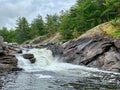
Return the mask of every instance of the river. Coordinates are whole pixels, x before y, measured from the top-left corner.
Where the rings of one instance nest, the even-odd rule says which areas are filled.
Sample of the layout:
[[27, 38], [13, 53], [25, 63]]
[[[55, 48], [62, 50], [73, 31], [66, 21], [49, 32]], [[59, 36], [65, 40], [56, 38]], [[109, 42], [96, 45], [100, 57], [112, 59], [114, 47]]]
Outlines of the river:
[[120, 74], [118, 73], [100, 70], [93, 68], [77, 65], [70, 64], [66, 63], [63, 62], [62, 58], [58, 57], [53, 57], [51, 51], [46, 49], [32, 49], [28, 50], [24, 50], [23, 53], [23, 54], [28, 53], [32, 53], [36, 59], [36, 62], [33, 64], [31, 64], [29, 60], [23, 58], [22, 54], [19, 54], [15, 56], [18, 58], [18, 67], [23, 68], [23, 70], [18, 72], [15, 72], [11, 74], [8, 74], [4, 84], [3, 90], [120, 90]]

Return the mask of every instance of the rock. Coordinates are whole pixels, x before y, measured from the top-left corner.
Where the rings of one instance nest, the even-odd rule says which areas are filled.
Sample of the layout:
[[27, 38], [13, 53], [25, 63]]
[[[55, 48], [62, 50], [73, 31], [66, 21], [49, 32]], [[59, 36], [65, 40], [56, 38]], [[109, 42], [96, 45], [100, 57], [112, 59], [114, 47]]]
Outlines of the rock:
[[6, 56], [1, 56], [0, 59], [0, 63], [5, 64], [10, 64], [17, 65], [17, 60], [14, 55], [8, 55]]
[[0, 36], [0, 46], [3, 46], [3, 40], [4, 40], [2, 36]]
[[114, 40], [114, 43], [116, 47], [120, 49], [120, 39], [116, 39], [118, 40]]
[[[51, 48], [55, 56], [61, 54], [62, 54], [63, 57], [65, 62], [70, 63], [76, 64], [79, 65], [84, 65], [89, 67], [93, 67], [105, 70], [120, 72], [120, 49], [119, 47], [120, 45], [117, 41], [117, 46], [115, 40], [115, 39], [109, 37], [105, 37], [95, 36], [96, 37], [82, 38], [75, 40], [70, 41], [66, 43], [64, 43], [61, 45], [56, 46], [53, 48]], [[57, 53], [58, 52], [60, 53]]]
[[11, 55], [7, 52], [9, 52], [9, 50], [8, 46], [9, 48], [8, 43], [4, 43], [4, 41], [2, 40], [4, 40], [2, 36], [0, 36], [0, 74], [3, 73], [9, 72], [13, 71], [20, 70], [17, 66], [17, 58], [13, 55], [11, 53]]
[[32, 59], [29, 59], [31, 63], [35, 63], [36, 59], [34, 58], [30, 58]]
[[25, 59], [29, 59], [31, 63], [35, 63], [36, 59], [35, 59], [33, 54], [23, 54], [23, 56]]
[[1, 72], [0, 70], [1, 73], [4, 72], [2, 73], [7, 72], [20, 70], [17, 66], [17, 60], [15, 56], [13, 55], [9, 55], [5, 56], [1, 56], [0, 59], [0, 68]]
[[16, 43], [8, 43], [7, 47], [8, 51], [9, 54], [13, 54], [22, 53], [22, 49], [21, 46]]
[[3, 41], [4, 40], [2, 36], [0, 36], [0, 55], [4, 55], [5, 53], [6, 47]]
[[30, 42], [28, 43], [31, 44], [37, 44], [43, 41], [44, 39], [45, 41], [46, 35], [42, 36], [36, 38]]
[[61, 57], [63, 54], [63, 47], [59, 44], [61, 43], [56, 43], [58, 44], [49, 44], [47, 45], [47, 49], [50, 49], [52, 52], [53, 56], [57, 56]]
[[23, 54], [23, 56], [25, 59], [29, 59], [34, 58], [34, 55], [32, 54]]

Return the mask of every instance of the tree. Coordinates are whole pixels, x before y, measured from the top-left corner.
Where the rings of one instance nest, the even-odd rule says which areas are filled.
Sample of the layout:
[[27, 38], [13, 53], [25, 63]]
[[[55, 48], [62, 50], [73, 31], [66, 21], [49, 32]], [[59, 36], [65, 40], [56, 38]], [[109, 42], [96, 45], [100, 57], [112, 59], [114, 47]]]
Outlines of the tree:
[[37, 36], [43, 35], [47, 32], [45, 32], [45, 27], [44, 22], [41, 16], [39, 14], [38, 17], [32, 21], [34, 22], [31, 23], [31, 28], [30, 35], [32, 38], [39, 37]]
[[17, 42], [17, 34], [16, 30], [12, 29], [10, 29], [9, 32], [8, 36], [9, 36], [8, 42]]
[[108, 20], [111, 19], [112, 19], [116, 17], [120, 17], [120, 1], [118, 0], [105, 0], [105, 2], [103, 3], [106, 8], [102, 13], [101, 16], [107, 16]]
[[2, 29], [0, 31], [0, 36], [3, 36], [5, 42], [6, 40], [8, 43], [9, 40], [8, 33], [9, 33], [6, 27], [2, 27]]
[[23, 43], [25, 41], [30, 39], [30, 35], [29, 34], [30, 30], [29, 25], [25, 17], [21, 17], [23, 18], [19, 18], [17, 21], [17, 25], [16, 29], [17, 33], [17, 37], [18, 43]]
[[[79, 35], [76, 34], [75, 36], [76, 31], [77, 32], [80, 34], [82, 34], [88, 30], [100, 24], [111, 20], [117, 17], [120, 17], [120, 4], [119, 0], [77, 0], [77, 1], [76, 5], [72, 6], [70, 10], [66, 12], [69, 12], [64, 15], [63, 16], [61, 21], [60, 28], [61, 30], [60, 31], [64, 38], [69, 39], [71, 39]], [[72, 33], [74, 34], [71, 34]]]
[[56, 14], [52, 15], [47, 15], [46, 18], [45, 29], [46, 27], [46, 32], [50, 34], [53, 34], [58, 31], [58, 28], [60, 24], [60, 19], [58, 15]]
[[69, 39], [73, 38], [72, 33], [72, 27], [71, 29], [72, 25], [70, 24], [73, 24], [69, 22], [71, 22], [69, 15], [69, 12], [67, 12], [63, 14], [62, 17], [61, 23], [60, 26], [60, 30], [59, 30], [64, 39], [70, 40]]

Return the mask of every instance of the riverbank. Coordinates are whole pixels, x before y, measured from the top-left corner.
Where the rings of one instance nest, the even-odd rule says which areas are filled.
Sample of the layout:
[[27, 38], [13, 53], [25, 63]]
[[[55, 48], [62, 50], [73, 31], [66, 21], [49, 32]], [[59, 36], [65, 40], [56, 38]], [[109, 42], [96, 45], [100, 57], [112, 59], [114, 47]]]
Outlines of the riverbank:
[[[37, 38], [34, 40], [28, 42], [21, 45], [15, 44], [17, 43], [9, 44], [5, 44], [3, 39], [2, 36], [0, 40], [1, 42], [1, 48], [0, 52], [1, 57], [0, 58], [0, 62], [1, 72], [7, 72], [16, 70], [20, 70], [17, 67], [17, 60], [15, 56], [12, 54], [21, 53], [23, 48], [29, 48], [27, 49], [33, 48], [37, 48], [41, 49], [42, 48], [46, 48], [51, 50], [54, 57], [59, 57], [63, 59], [62, 61], [68, 63], [70, 63], [78, 65], [84, 65], [88, 67], [92, 67], [104, 70], [112, 71], [116, 72], [120, 72], [120, 39], [118, 39], [114, 38], [111, 34], [111, 32], [115, 32], [117, 29], [118, 31], [118, 26], [115, 26], [110, 23], [112, 22], [108, 22], [97, 26], [94, 28], [88, 31], [84, 34], [77, 38], [66, 42], [54, 42], [62, 37], [58, 33], [52, 36], [55, 36], [53, 37], [49, 37], [48, 40], [45, 36], [41, 36]], [[23, 55], [25, 57], [29, 59], [30, 57], [30, 61], [35, 63], [35, 59], [33, 55], [29, 54], [27, 56]], [[111, 31], [112, 29], [113, 31]]]
[[[105, 23], [105, 24], [100, 25], [92, 29], [81, 36], [79, 38], [75, 39], [65, 42], [52, 42], [58, 40], [56, 39], [61, 37], [57, 34], [57, 37], [56, 34], [53, 38], [47, 39], [44, 41], [42, 36], [42, 40], [41, 37], [37, 38], [37, 42], [36, 44], [36, 40], [32, 40], [32, 43], [30, 42], [19, 45], [15, 43], [5, 43], [2, 36], [1, 38], [0, 36], [0, 77], [8, 75], [6, 74], [8, 73], [21, 70], [22, 66], [21, 68], [18, 68], [18, 61], [14, 54], [22, 53], [20, 54], [22, 54], [24, 58], [29, 59], [32, 64], [36, 63], [36, 59], [33, 54], [29, 53], [27, 54], [23, 54], [22, 51], [23, 48], [31, 49], [34, 48], [40, 48], [38, 49], [46, 48], [52, 51], [52, 55], [55, 57], [59, 57], [59, 61], [60, 60], [65, 63], [69, 63], [77, 65], [90, 67], [97, 68], [103, 70], [111, 71], [120, 73], [120, 39], [117, 39], [107, 34], [111, 34], [108, 32], [111, 30], [111, 26], [113, 28], [109, 23]], [[0, 84], [2, 88], [3, 79]], [[41, 39], [42, 41], [42, 42], [40, 41]], [[41, 43], [38, 43], [39, 42]]]
[[12, 55], [14, 54], [10, 51], [12, 51], [8, 45], [4, 43], [4, 40], [2, 36], [0, 38], [0, 74], [2, 75], [3, 73], [3, 75], [8, 72], [13, 71], [15, 71], [19, 69], [17, 66], [17, 57], [16, 59], [15, 55]]
[[104, 70], [112, 71], [116, 72], [120, 72], [120, 39], [116, 38], [114, 37], [116, 36], [111, 36], [114, 34], [111, 32], [115, 32], [120, 28], [117, 26], [115, 26], [110, 23], [112, 22], [108, 22], [97, 26], [94, 28], [88, 31], [87, 32], [76, 39], [71, 40], [66, 42], [52, 43], [54, 42], [42, 43], [38, 43], [36, 44], [32, 43], [24, 44], [23, 47], [28, 48], [46, 48], [51, 50], [53, 54], [53, 56], [58, 57], [58, 56], [62, 58], [64, 62], [70, 63], [78, 65], [84, 65], [90, 67], [98, 68]]

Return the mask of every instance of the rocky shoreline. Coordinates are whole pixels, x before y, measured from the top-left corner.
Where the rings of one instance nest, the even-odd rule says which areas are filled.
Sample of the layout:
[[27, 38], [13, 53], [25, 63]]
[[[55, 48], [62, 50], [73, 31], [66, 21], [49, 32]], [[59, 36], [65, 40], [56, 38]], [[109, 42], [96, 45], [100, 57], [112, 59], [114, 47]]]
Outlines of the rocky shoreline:
[[84, 65], [90, 67], [94, 67], [100, 69], [109, 71], [120, 72], [120, 40], [117, 40], [110, 37], [98, 36], [94, 36], [92, 37], [88, 37], [76, 39], [67, 42], [61, 43], [50, 43], [43, 45], [44, 44], [40, 44], [34, 45], [36, 44], [30, 45], [28, 43], [28, 47], [26, 44], [25, 47], [30, 48], [47, 48], [49, 49], [53, 52], [53, 56], [57, 57], [58, 56], [62, 58], [64, 62], [70, 63], [78, 65]]
[[16, 58], [14, 54], [13, 56], [13, 54], [9, 48], [9, 46], [4, 43], [3, 37], [0, 37], [0, 74], [2, 75], [3, 73], [3, 75], [8, 72], [11, 71], [15, 71], [20, 69], [17, 67], [17, 58]]
[[120, 40], [116, 40], [112, 38], [108, 37], [93, 37], [91, 38], [82, 38], [77, 40], [73, 40], [65, 43], [51, 46], [51, 48], [49, 48], [53, 51], [53, 55], [55, 56], [59, 56], [60, 54], [63, 58], [65, 62], [79, 65], [84, 65], [89, 67], [93, 67], [104, 70], [112, 71], [116, 72], [120, 72]]
[[[19, 46], [21, 45], [13, 44], [5, 44], [3, 38], [4, 37], [0, 37], [0, 78], [7, 75], [7, 73], [11, 73], [10, 72], [22, 70], [22, 69], [17, 67], [17, 63], [18, 61], [14, 54], [21, 53], [22, 53], [22, 48], [46, 48], [51, 50], [54, 57], [60, 57], [65, 62], [74, 64], [79, 65], [83, 65], [89, 67], [94, 67], [103, 70], [112, 71], [120, 73], [120, 40], [118, 39], [119, 40], [109, 37], [105, 36], [94, 36], [92, 37], [85, 37], [77, 39], [72, 40], [67, 42], [56, 43], [38, 44], [26, 44]], [[34, 54], [24, 54], [23, 57], [30, 60], [31, 63], [35, 63], [35, 59], [33, 55]], [[3, 83], [0, 79], [0, 87], [2, 87], [2, 83]]]
[[2, 86], [4, 82], [4, 78], [7, 74], [12, 72], [15, 71], [21, 70], [21, 69], [17, 67], [17, 58], [15, 56], [15, 54], [14, 56], [12, 52], [16, 49], [12, 50], [11, 50], [9, 45], [5, 43], [4, 44], [4, 40], [2, 36], [0, 36], [0, 89], [2, 89]]
[[[120, 73], [120, 40], [117, 40], [110, 37], [96, 36], [92, 37], [88, 37], [76, 39], [66, 42], [62, 43], [57, 43], [39, 44], [35, 44], [29, 45], [31, 44], [23, 45], [22, 46], [22, 47], [16, 44], [4, 44], [3, 38], [1, 36], [0, 39], [0, 78], [1, 78], [11, 72], [22, 70], [22, 69], [17, 67], [17, 59], [14, 54], [18, 53], [22, 53], [22, 48], [45, 48], [49, 49], [53, 52], [53, 56], [56, 57], [60, 56], [59, 57], [65, 62], [74, 64], [79, 65], [83, 65], [89, 67], [93, 67], [104, 70], [117, 72]], [[35, 59], [33, 55], [34, 54], [24, 54], [23, 57], [30, 60], [31, 63], [35, 63]], [[3, 80], [0, 80], [0, 89], [2, 86]]]

